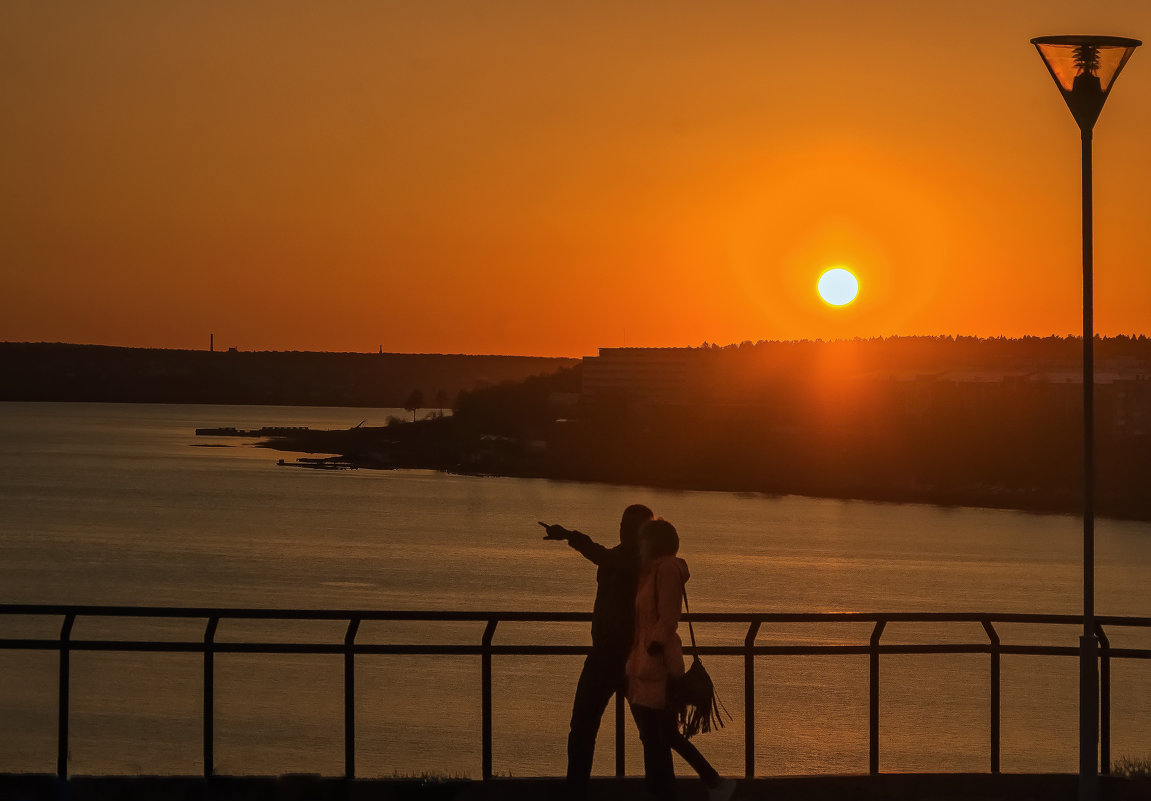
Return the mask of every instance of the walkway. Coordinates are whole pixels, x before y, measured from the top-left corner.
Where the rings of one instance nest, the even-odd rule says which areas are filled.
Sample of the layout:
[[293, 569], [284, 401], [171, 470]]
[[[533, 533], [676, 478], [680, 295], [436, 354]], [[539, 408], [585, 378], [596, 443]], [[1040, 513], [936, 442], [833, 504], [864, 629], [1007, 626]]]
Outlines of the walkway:
[[[66, 788], [59, 787], [53, 775], [0, 775], [0, 801], [262, 801], [564, 801], [563, 782], [555, 779], [496, 779], [488, 781], [357, 780], [348, 785], [341, 779], [307, 775], [274, 777], [218, 777], [210, 781], [196, 777], [74, 777]], [[1031, 801], [1077, 801], [1077, 776], [1065, 774], [883, 774], [876, 776], [777, 777], [742, 781], [733, 801]], [[642, 801], [646, 798], [640, 778], [594, 780], [589, 798], [593, 801]], [[1151, 778], [1130, 780], [1107, 777], [1101, 780], [1101, 801], [1151, 801]], [[682, 801], [705, 801], [704, 789], [697, 780], [683, 780], [680, 787]]]

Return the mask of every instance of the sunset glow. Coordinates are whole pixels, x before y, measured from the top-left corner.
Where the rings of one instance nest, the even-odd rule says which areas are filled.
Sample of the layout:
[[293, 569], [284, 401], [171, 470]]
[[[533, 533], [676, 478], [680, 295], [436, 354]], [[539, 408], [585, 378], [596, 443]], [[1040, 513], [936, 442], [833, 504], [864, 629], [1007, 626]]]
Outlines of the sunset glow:
[[[1151, 3], [1122, 0], [1086, 10], [1079, 0], [1010, 5], [823, 2], [610, 5], [516, 0], [481, 8], [463, 0], [294, 4], [290, 13], [276, 5], [63, 2], [0, 5], [0, 176], [0, 340], [201, 348], [279, 349], [501, 353], [579, 357], [601, 346], [671, 346], [749, 340], [925, 335], [1024, 336], [1074, 333], [1081, 324], [1079, 178], [1073, 121], [1028, 41], [1037, 31], [1095, 29], [1135, 35], [1151, 30]], [[1151, 333], [1150, 159], [1151, 67], [1125, 71], [1095, 133], [1095, 317], [1100, 335]], [[812, 293], [813, 270], [839, 262], [866, 266], [862, 301], [834, 316]], [[941, 58], [940, 30], [980, 57]]]
[[0, 676], [0, 798], [194, 796], [629, 799], [751, 801], [777, 797], [1016, 798], [1151, 798], [1151, 390], [1151, 0], [706, 0], [0, 0]]

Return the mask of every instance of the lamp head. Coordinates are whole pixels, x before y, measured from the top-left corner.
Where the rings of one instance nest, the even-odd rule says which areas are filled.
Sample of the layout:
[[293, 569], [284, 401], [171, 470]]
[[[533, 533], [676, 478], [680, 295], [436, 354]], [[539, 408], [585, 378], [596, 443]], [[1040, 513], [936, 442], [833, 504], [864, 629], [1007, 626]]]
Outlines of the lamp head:
[[1031, 40], [1038, 50], [1081, 130], [1089, 131], [1093, 128], [1111, 88], [1123, 67], [1141, 41], [1129, 38], [1109, 36], [1066, 35], [1037, 37]]

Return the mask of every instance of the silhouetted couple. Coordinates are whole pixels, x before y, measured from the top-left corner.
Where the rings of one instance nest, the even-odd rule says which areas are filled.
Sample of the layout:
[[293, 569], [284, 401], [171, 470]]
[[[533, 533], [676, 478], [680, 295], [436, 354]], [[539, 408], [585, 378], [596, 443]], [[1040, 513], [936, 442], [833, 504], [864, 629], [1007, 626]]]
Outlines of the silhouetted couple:
[[725, 801], [734, 793], [735, 780], [724, 780], [677, 728], [675, 711], [668, 700], [668, 679], [684, 675], [682, 642], [677, 632], [684, 587], [689, 574], [685, 560], [678, 558], [679, 536], [670, 522], [656, 518], [648, 507], [638, 504], [625, 508], [620, 524], [620, 543], [610, 549], [597, 543], [584, 533], [549, 524], [545, 539], [566, 540], [569, 545], [597, 566], [597, 587], [592, 620], [592, 650], [586, 659], [577, 684], [568, 739], [567, 783], [577, 796], [585, 796], [592, 767], [596, 738], [604, 711], [615, 692], [625, 692], [643, 744], [646, 785], [650, 794], [661, 801], [675, 800], [675, 779], [671, 751], [677, 751], [696, 771], [709, 789], [709, 798]]

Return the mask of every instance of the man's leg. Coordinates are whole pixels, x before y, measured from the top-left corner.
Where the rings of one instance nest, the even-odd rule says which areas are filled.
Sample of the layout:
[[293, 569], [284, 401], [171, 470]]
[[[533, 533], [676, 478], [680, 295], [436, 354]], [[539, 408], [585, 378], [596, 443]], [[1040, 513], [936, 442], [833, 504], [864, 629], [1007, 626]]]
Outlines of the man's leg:
[[613, 694], [620, 688], [623, 660], [616, 654], [593, 651], [586, 659], [577, 684], [572, 710], [568, 743], [567, 783], [581, 788], [586, 786], [591, 774], [597, 735], [603, 714]]

